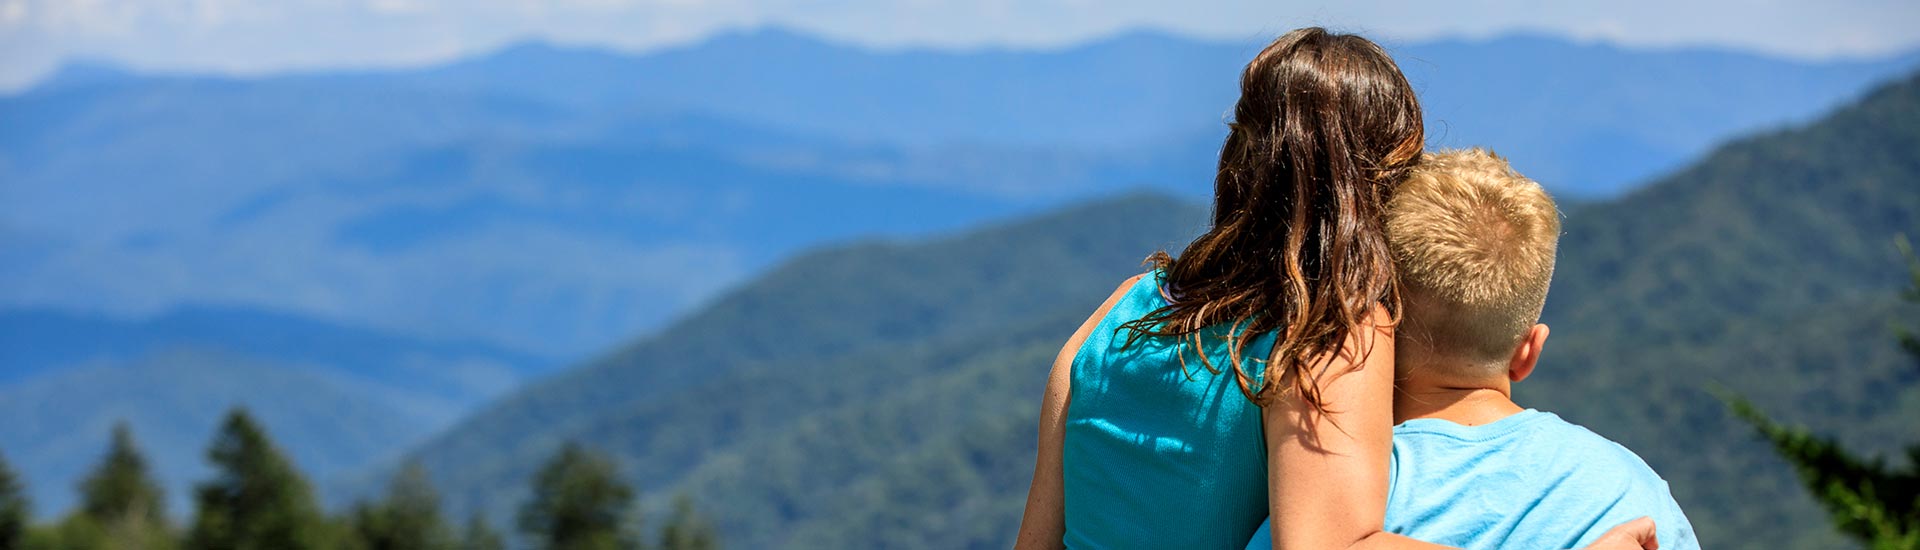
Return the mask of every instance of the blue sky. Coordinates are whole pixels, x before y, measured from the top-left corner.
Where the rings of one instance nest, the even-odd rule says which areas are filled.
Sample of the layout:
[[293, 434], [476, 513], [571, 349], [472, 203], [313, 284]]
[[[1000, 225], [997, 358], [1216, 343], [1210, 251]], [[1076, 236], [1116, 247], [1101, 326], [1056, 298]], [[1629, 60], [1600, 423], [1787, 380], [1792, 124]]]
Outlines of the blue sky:
[[1920, 47], [1920, 2], [1909, 0], [1836, 0], [1828, 2], [1623, 0], [1603, 2], [1508, 2], [1504, 1], [1400, 2], [1373, 0], [1327, 3], [1244, 0], [463, 0], [0, 0], [0, 90], [18, 90], [65, 60], [80, 57], [106, 59], [149, 70], [222, 72], [248, 74], [323, 68], [406, 66], [447, 60], [531, 37], [639, 51], [693, 41], [723, 30], [778, 25], [810, 31], [844, 41], [879, 47], [1046, 47], [1068, 44], [1138, 26], [1229, 40], [1256, 40], [1299, 25], [1318, 24], [1365, 32], [1389, 41], [1452, 36], [1483, 36], [1522, 29], [1636, 46], [1708, 45], [1806, 58], [1870, 55]]

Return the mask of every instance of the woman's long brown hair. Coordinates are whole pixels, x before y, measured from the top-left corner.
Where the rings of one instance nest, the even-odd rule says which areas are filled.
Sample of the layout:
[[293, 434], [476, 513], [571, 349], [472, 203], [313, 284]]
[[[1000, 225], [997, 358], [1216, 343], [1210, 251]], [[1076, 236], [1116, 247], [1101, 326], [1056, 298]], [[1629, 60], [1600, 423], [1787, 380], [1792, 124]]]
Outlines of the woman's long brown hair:
[[[1132, 330], [1128, 344], [1145, 335], [1188, 338], [1209, 371], [1220, 372], [1202, 351], [1202, 329], [1230, 322], [1229, 367], [1245, 397], [1264, 408], [1283, 391], [1294, 391], [1316, 410], [1323, 410], [1314, 370], [1329, 364], [1352, 334], [1368, 324], [1377, 304], [1398, 317], [1393, 263], [1384, 234], [1384, 210], [1394, 187], [1418, 161], [1424, 140], [1422, 115], [1411, 86], [1383, 48], [1365, 38], [1306, 27], [1283, 35], [1258, 54], [1242, 73], [1241, 92], [1219, 160], [1211, 227], [1174, 258], [1160, 251], [1147, 260], [1164, 273], [1163, 290], [1169, 304], [1121, 327]], [[1240, 364], [1244, 346], [1261, 335], [1277, 331], [1275, 348], [1256, 385]], [[1290, 389], [1274, 382], [1291, 379]]]

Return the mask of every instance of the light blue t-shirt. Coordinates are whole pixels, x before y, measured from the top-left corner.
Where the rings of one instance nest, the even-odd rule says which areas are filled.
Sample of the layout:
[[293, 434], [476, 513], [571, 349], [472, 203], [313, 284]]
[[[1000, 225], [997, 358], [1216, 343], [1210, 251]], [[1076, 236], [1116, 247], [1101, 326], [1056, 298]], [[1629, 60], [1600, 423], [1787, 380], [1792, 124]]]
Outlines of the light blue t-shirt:
[[[1489, 424], [1471, 427], [1437, 419], [1414, 419], [1395, 427], [1385, 531], [1429, 542], [1468, 549], [1581, 549], [1618, 524], [1644, 515], [1656, 520], [1658, 541], [1662, 550], [1694, 550], [1700, 548], [1692, 527], [1671, 495], [1667, 484], [1633, 452], [1584, 428], [1565, 421], [1553, 414], [1530, 409]], [[1270, 524], [1263, 524], [1247, 548], [1271, 549]]]

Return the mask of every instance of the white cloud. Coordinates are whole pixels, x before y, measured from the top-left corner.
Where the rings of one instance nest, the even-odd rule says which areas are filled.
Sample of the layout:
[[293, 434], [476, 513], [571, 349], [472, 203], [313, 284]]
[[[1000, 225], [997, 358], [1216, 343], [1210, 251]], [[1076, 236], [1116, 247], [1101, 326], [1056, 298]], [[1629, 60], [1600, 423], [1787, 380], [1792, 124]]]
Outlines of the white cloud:
[[1468, 0], [1440, 3], [1408, 3], [1385, 0], [1321, 3], [1262, 0], [1195, 0], [1177, 3], [1149, 0], [275, 0], [0, 0], [0, 89], [19, 88], [61, 60], [75, 56], [106, 57], [146, 69], [251, 73], [331, 67], [365, 67], [428, 62], [486, 50], [529, 37], [641, 50], [694, 40], [721, 30], [770, 24], [790, 26], [873, 47], [1046, 47], [1067, 44], [1129, 28], [1143, 26], [1226, 39], [1254, 41], [1299, 25], [1318, 24], [1365, 32], [1390, 41], [1453, 35], [1479, 36], [1524, 29], [1645, 46], [1712, 45], [1805, 57], [1878, 54], [1920, 46], [1920, 3], [1907, 0], [1842, 0], [1833, 2], [1620, 0], [1604, 3]]
[[421, 0], [367, 0], [367, 7], [376, 14], [395, 15], [417, 15], [430, 12], [432, 7], [428, 2]]
[[28, 12], [28, 8], [26, 0], [0, 0], [0, 25], [11, 27], [24, 23]]

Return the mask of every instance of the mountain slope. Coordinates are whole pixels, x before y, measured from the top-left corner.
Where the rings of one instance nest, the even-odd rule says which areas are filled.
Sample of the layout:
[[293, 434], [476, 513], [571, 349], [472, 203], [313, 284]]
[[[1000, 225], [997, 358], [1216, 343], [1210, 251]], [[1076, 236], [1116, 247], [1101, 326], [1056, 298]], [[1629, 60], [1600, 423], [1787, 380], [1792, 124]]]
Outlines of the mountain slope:
[[[763, 278], [660, 336], [513, 398], [422, 448], [456, 502], [500, 513], [511, 505], [530, 464], [561, 438], [605, 444], [657, 500], [684, 490], [711, 506], [729, 543], [752, 547], [993, 547], [1011, 538], [1030, 466], [1035, 403], [1050, 356], [1095, 299], [1134, 267], [1127, 261], [1193, 232], [1197, 211], [1174, 202], [1132, 200], [1089, 207], [954, 239], [903, 247], [852, 247], [809, 256]], [[1894, 235], [1920, 226], [1920, 74], [1887, 85], [1816, 123], [1733, 142], [1689, 168], [1619, 200], [1585, 205], [1569, 218], [1547, 319], [1556, 332], [1539, 373], [1516, 389], [1521, 404], [1556, 411], [1636, 450], [1667, 478], [1704, 540], [1715, 546], [1844, 547], [1780, 461], [1706, 391], [1717, 384], [1750, 396], [1778, 417], [1805, 423], [1871, 450], [1920, 438], [1920, 382], [1892, 342], [1889, 325], [1920, 314], [1895, 300], [1902, 267], [1890, 244]], [[1027, 267], [995, 254], [1035, 246], [1062, 251], [1097, 248], [1109, 271], [1090, 277]], [[1141, 232], [1088, 231], [1090, 220], [1121, 219]], [[957, 281], [992, 281], [987, 287], [944, 292]], [[461, 457], [496, 456], [481, 470]], [[689, 345], [662, 356], [640, 350]]]

